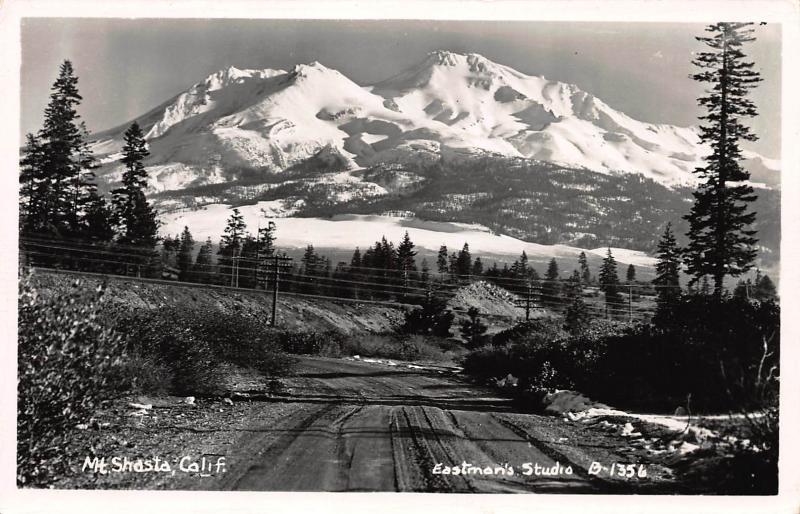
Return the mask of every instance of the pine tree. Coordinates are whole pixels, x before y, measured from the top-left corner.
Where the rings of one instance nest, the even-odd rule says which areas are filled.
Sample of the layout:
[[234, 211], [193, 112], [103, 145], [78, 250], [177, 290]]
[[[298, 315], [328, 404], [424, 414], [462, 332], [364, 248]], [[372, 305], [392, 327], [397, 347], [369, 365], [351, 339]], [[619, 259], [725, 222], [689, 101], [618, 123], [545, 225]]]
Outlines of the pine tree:
[[442, 245], [439, 250], [437, 256], [437, 270], [440, 275], [443, 276], [448, 273], [448, 250], [446, 246]]
[[483, 275], [484, 268], [483, 263], [480, 257], [477, 257], [473, 263], [471, 274], [475, 276], [475, 277], [479, 277]]
[[246, 224], [243, 217], [238, 209], [234, 208], [230, 216], [227, 221], [223, 236], [221, 238], [218, 251], [219, 259], [219, 271], [223, 278], [223, 284], [229, 285], [231, 284], [235, 285], [235, 277], [236, 267], [239, 263], [237, 261], [241, 256], [243, 243], [246, 236]]
[[361, 269], [362, 263], [362, 256], [359, 248], [357, 247], [354, 251], [350, 261], [347, 275], [347, 279], [351, 281], [349, 288], [351, 292], [350, 297], [357, 299], [361, 297], [360, 290], [360, 285], [356, 282], [364, 281], [365, 278]]
[[552, 258], [549, 263], [545, 276], [545, 280], [542, 287], [543, 304], [553, 307], [557, 307], [560, 303], [559, 297], [561, 293], [561, 285], [559, 281], [559, 274], [558, 265], [556, 259]]
[[273, 256], [275, 251], [276, 229], [276, 223], [269, 221], [266, 227], [259, 227], [257, 235], [258, 251], [261, 256]]
[[619, 291], [619, 282], [617, 270], [617, 265], [610, 248], [608, 248], [607, 254], [603, 261], [599, 276], [600, 289], [604, 292], [607, 309], [612, 313], [619, 308], [622, 303], [622, 298]]
[[165, 266], [176, 268], [177, 266], [177, 252], [179, 245], [179, 241], [177, 238], [173, 238], [171, 235], [167, 235], [163, 240], [161, 246], [161, 263]]
[[397, 263], [398, 269], [401, 273], [404, 287], [408, 287], [409, 283], [409, 276], [412, 271], [416, 271], [415, 257], [417, 253], [414, 249], [415, 245], [411, 240], [407, 231], [406, 232], [400, 244], [397, 249]]
[[761, 301], [773, 300], [777, 298], [777, 290], [773, 281], [765, 274], [757, 278], [755, 285], [754, 298]]
[[158, 223], [155, 212], [149, 204], [144, 193], [148, 176], [143, 161], [149, 154], [144, 136], [138, 124], [134, 122], [125, 133], [124, 137], [123, 156], [122, 161], [126, 168], [123, 173], [121, 187], [113, 190], [112, 195], [120, 242], [128, 245], [152, 248], [157, 240]]
[[23, 233], [31, 233], [36, 231], [38, 227], [42, 226], [42, 221], [45, 214], [42, 210], [45, 202], [49, 182], [43, 173], [43, 166], [44, 152], [41, 140], [33, 134], [29, 133], [26, 136], [26, 142], [20, 161], [20, 185], [19, 200], [20, 228]]
[[472, 261], [471, 254], [469, 249], [469, 245], [465, 243], [461, 250], [457, 255], [455, 262], [456, 274], [461, 278], [466, 278], [470, 274], [472, 266]]
[[313, 244], [308, 244], [301, 260], [301, 267], [302, 283], [301, 292], [308, 294], [319, 294], [319, 284], [317, 278], [320, 275], [322, 262], [315, 250]]
[[405, 314], [405, 322], [402, 328], [404, 332], [409, 333], [447, 337], [451, 336], [450, 328], [454, 317], [454, 313], [448, 309], [447, 304], [444, 300], [429, 293], [423, 301], [420, 308], [410, 311]]
[[573, 271], [569, 278], [567, 279], [566, 284], [565, 292], [568, 299], [574, 299], [575, 296], [580, 296], [582, 293], [582, 278], [580, 272], [577, 270], [573, 270]]
[[633, 284], [636, 280], [636, 270], [633, 264], [629, 264], [629, 265], [626, 272], [626, 282], [629, 284]]
[[177, 260], [177, 266], [180, 272], [180, 280], [184, 281], [188, 280], [192, 265], [192, 259], [195, 242], [187, 225], [185, 226], [180, 238]]
[[74, 70], [70, 61], [65, 60], [60, 67], [58, 77], [51, 88], [50, 100], [46, 108], [43, 127], [35, 137], [29, 136], [26, 141], [26, 147], [23, 152], [21, 180], [27, 205], [24, 214], [23, 231], [31, 233], [45, 231], [63, 235], [69, 234], [80, 235], [87, 228], [85, 223], [89, 205], [94, 202], [94, 209], [99, 205], [93, 195], [95, 188], [93, 170], [95, 163], [87, 143], [88, 135], [76, 110], [82, 99], [77, 88], [78, 79], [74, 75]]
[[360, 254], [360, 249], [357, 247], [354, 252], [351, 259], [350, 266], [351, 269], [355, 270], [361, 267], [362, 263], [361, 252]]
[[479, 309], [475, 307], [470, 307], [467, 312], [468, 318], [460, 322], [460, 331], [461, 335], [466, 342], [468, 348], [473, 349], [479, 348], [487, 343], [489, 338], [486, 336], [487, 326], [481, 322]]
[[270, 258], [274, 256], [275, 250], [275, 240], [276, 224], [270, 220], [265, 227], [259, 227], [257, 231], [257, 236], [255, 254], [256, 276], [255, 278], [257, 286], [266, 289], [271, 267], [270, 266]]
[[239, 258], [236, 264], [237, 265], [238, 287], [249, 288], [255, 288], [257, 284], [259, 259], [259, 244], [257, 239], [250, 234], [246, 234], [242, 242], [242, 247]]
[[565, 313], [565, 320], [564, 329], [573, 334], [577, 334], [586, 329], [590, 320], [590, 313], [588, 307], [580, 294], [573, 297], [573, 298]]
[[666, 321], [670, 316], [672, 310], [681, 296], [679, 277], [681, 262], [680, 250], [677, 246], [676, 240], [672, 231], [672, 226], [669, 222], [658, 244], [657, 251], [658, 261], [656, 267], [656, 277], [652, 282], [656, 288], [657, 298], [657, 304], [656, 319], [662, 319]]
[[192, 282], [205, 283], [209, 283], [213, 282], [213, 276], [215, 273], [213, 261], [213, 244], [210, 237], [209, 237], [199, 250], [192, 268], [191, 279]]
[[591, 271], [590, 270], [585, 252], [582, 251], [579, 256], [580, 275], [582, 280], [584, 284], [590, 284], [592, 281]]
[[84, 236], [91, 241], [100, 242], [107, 242], [112, 240], [115, 234], [113, 223], [113, 211], [110, 205], [99, 195], [95, 191], [90, 192], [85, 206], [84, 221]]
[[449, 257], [448, 261], [448, 267], [451, 279], [455, 279], [455, 278], [458, 273], [458, 255], [456, 252], [452, 252]]
[[421, 282], [427, 286], [430, 281], [430, 270], [427, 259], [423, 258], [421, 265], [421, 274], [420, 278]]
[[743, 44], [754, 40], [750, 23], [717, 23], [706, 28], [711, 37], [697, 37], [711, 49], [700, 53], [692, 63], [703, 70], [692, 76], [693, 80], [711, 85], [706, 94], [697, 101], [708, 111], [700, 119], [707, 123], [699, 128], [701, 141], [711, 146], [712, 154], [706, 158], [706, 165], [694, 171], [703, 180], [694, 193], [695, 204], [686, 218], [689, 222], [689, 244], [685, 253], [687, 268], [693, 284], [708, 274], [714, 279], [714, 298], [721, 300], [725, 275], [739, 276], [751, 268], [756, 255], [754, 231], [750, 228], [755, 219], [755, 213], [748, 211], [748, 204], [756, 199], [753, 188], [745, 183], [751, 175], [740, 166], [741, 153], [738, 141], [756, 141], [756, 137], [742, 121], [757, 114], [755, 104], [746, 97], [748, 93], [761, 79], [742, 51]]

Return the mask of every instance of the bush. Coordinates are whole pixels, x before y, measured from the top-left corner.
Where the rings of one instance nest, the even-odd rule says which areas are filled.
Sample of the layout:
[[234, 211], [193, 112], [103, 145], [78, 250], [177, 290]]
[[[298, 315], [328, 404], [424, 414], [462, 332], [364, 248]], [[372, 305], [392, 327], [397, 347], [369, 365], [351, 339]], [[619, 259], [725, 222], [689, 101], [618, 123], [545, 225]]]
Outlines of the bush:
[[459, 342], [451, 343], [446, 339], [430, 336], [391, 334], [367, 334], [346, 336], [335, 333], [327, 333], [323, 335], [326, 342], [318, 354], [333, 357], [356, 356], [383, 358], [411, 361], [417, 360], [440, 361], [452, 360], [454, 353], [452, 344], [461, 349]]
[[65, 455], [60, 451], [66, 432], [78, 424], [86, 421], [102, 400], [108, 398], [115, 384], [115, 376], [123, 359], [124, 343], [121, 336], [98, 321], [97, 316], [103, 301], [103, 286], [95, 290], [86, 290], [79, 281], [74, 282], [68, 293], [48, 298], [40, 297], [30, 283], [30, 276], [21, 277], [19, 288], [18, 354], [17, 483], [26, 486], [44, 483], [50, 474], [63, 472], [66, 468]]
[[599, 400], [624, 408], [669, 411], [687, 403], [692, 411], [753, 411], [777, 404], [780, 318], [779, 307], [773, 302], [750, 302], [745, 299], [729, 298], [721, 302], [699, 296], [686, 298], [674, 306], [675, 323], [655, 326], [596, 320], [572, 336], [551, 320], [525, 322], [498, 334], [493, 339], [493, 347], [480, 349], [468, 355], [464, 363], [465, 371], [480, 378], [503, 377], [510, 373], [518, 377], [521, 388], [575, 388]]
[[333, 331], [328, 331], [320, 333], [313, 331], [305, 332], [279, 332], [280, 347], [288, 353], [304, 355], [320, 355], [339, 356], [341, 347], [345, 340], [345, 336], [339, 332]]
[[476, 307], [470, 307], [467, 312], [468, 318], [460, 323], [460, 329], [461, 335], [469, 348], [477, 348], [485, 345], [489, 341], [489, 337], [485, 334], [488, 328], [479, 318], [480, 312]]
[[127, 313], [115, 322], [115, 326], [129, 335], [129, 353], [138, 356], [144, 364], [152, 365], [155, 369], [168, 370], [168, 377], [165, 389], [174, 394], [208, 395], [216, 393], [218, 388], [216, 372], [218, 363], [227, 362], [255, 370], [267, 376], [275, 376], [287, 373], [291, 368], [293, 360], [282, 352], [277, 332], [271, 330], [254, 318], [240, 314], [232, 314], [212, 309], [163, 308], [158, 310], [140, 310]]
[[405, 316], [405, 322], [401, 329], [403, 333], [411, 334], [430, 335], [441, 337], [447, 337], [451, 336], [450, 328], [454, 319], [454, 313], [447, 309], [447, 305], [445, 301], [434, 296], [429, 296], [423, 302], [420, 308], [407, 312]]

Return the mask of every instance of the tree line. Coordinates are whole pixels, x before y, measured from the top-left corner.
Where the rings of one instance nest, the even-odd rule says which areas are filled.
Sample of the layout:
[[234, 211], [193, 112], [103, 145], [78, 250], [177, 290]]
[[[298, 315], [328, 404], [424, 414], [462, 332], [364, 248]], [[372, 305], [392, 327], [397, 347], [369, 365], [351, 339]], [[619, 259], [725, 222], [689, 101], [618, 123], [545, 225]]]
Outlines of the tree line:
[[[43, 127], [35, 134], [27, 133], [20, 160], [19, 231], [26, 258], [35, 263], [65, 267], [78, 267], [81, 258], [90, 258], [82, 251], [60, 252], [54, 242], [80, 241], [101, 244], [116, 250], [114, 259], [140, 267], [149, 263], [158, 240], [158, 224], [156, 213], [144, 195], [148, 177], [144, 162], [149, 153], [142, 129], [135, 121], [125, 132], [121, 160], [124, 166], [119, 186], [111, 191], [109, 200], [99, 193], [94, 171], [99, 167], [89, 147], [88, 132], [76, 109], [82, 99], [79, 93], [72, 63], [67, 59], [60, 65], [58, 77], [51, 87], [50, 99], [44, 113]], [[103, 267], [94, 262], [93, 268]]]

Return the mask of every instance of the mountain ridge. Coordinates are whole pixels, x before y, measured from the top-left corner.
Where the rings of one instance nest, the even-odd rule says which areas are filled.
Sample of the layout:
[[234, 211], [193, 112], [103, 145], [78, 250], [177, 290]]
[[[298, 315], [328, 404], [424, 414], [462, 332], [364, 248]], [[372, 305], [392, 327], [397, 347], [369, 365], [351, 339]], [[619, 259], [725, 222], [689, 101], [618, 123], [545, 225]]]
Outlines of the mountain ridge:
[[[692, 169], [701, 163], [702, 151], [694, 128], [641, 122], [613, 109], [578, 86], [528, 75], [478, 55], [435, 50], [418, 64], [370, 86], [360, 86], [336, 70], [316, 62], [295, 65], [291, 70], [223, 68], [137, 118], [146, 134], [152, 153], [146, 164], [153, 170], [153, 190], [180, 189], [192, 185], [223, 183], [237, 176], [237, 169], [258, 170], [262, 175], [280, 173], [316, 155], [324, 148], [334, 148], [354, 167], [367, 167], [380, 163], [409, 163], [431, 161], [447, 153], [491, 155], [539, 160], [606, 173], [639, 173], [669, 186], [693, 182]], [[125, 124], [97, 134], [93, 147], [104, 166], [98, 174], [103, 181], [114, 182], [121, 175], [118, 158]], [[779, 181], [768, 175], [775, 163], [754, 154], [770, 188]]]

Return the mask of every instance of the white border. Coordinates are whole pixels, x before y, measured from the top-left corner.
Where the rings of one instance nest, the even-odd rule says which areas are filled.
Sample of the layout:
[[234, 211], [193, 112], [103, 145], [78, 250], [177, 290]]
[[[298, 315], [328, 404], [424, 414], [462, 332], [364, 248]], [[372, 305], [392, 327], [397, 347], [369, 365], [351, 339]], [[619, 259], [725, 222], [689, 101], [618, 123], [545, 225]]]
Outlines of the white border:
[[[0, 512], [139, 512], [148, 511], [238, 512], [373, 511], [406, 513], [411, 509], [427, 512], [505, 512], [522, 508], [528, 512], [573, 512], [581, 509], [593, 514], [627, 512], [783, 512], [800, 513], [800, 480], [797, 463], [798, 457], [800, 371], [797, 322], [800, 271], [794, 265], [800, 256], [800, 246], [795, 201], [800, 198], [800, 119], [800, 73], [800, 3], [792, 0], [709, 1], [583, 0], [453, 1], [449, 0], [365, 1], [342, 0], [314, 1], [243, 0], [233, 1], [171, 0], [0, 0], [0, 114], [0, 193], [2, 200], [0, 287], [0, 423]], [[107, 491], [18, 491], [15, 486], [16, 323], [17, 166], [19, 142], [20, 48], [20, 19], [24, 17], [274, 18], [494, 20], [630, 21], [712, 22], [742, 20], [783, 24], [782, 174], [783, 197], [781, 266], [782, 326], [782, 362], [780, 495], [776, 497], [671, 497], [631, 496], [393, 494], [157, 492]]]

